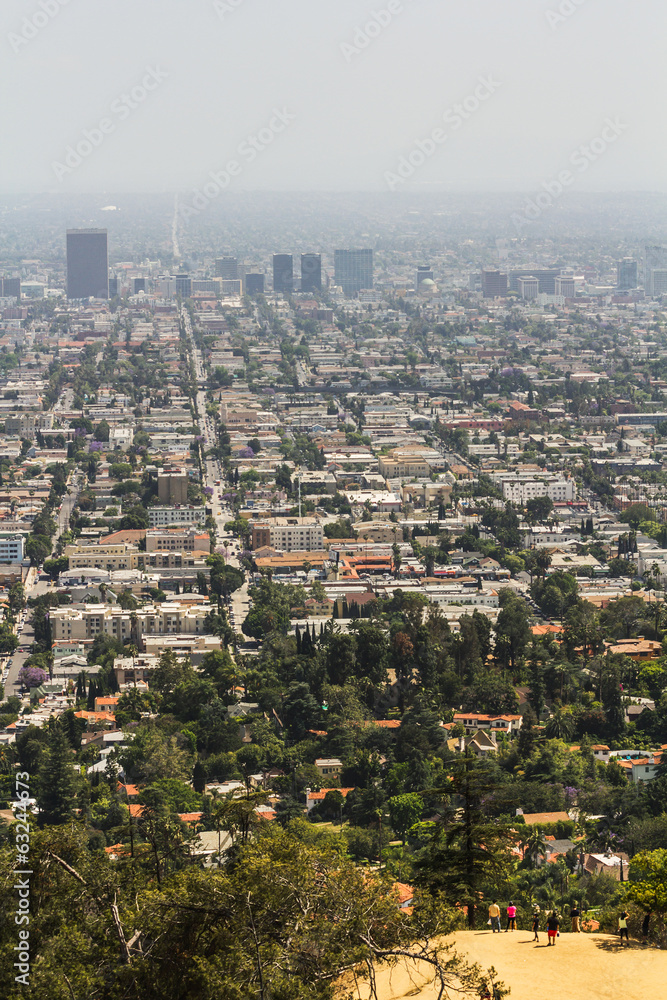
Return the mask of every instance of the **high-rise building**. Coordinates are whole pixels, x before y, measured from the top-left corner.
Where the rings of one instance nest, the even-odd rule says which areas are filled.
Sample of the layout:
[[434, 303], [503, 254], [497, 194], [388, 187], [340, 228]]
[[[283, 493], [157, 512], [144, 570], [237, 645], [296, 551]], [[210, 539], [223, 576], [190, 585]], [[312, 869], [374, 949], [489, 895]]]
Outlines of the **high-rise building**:
[[636, 289], [638, 285], [638, 262], [634, 258], [627, 257], [617, 262], [617, 286], [618, 290], [627, 290]]
[[177, 274], [175, 277], [175, 289], [176, 295], [181, 297], [183, 299], [189, 298], [192, 293], [191, 277], [186, 274]]
[[373, 289], [373, 250], [369, 249], [347, 250], [335, 250], [334, 257], [335, 284], [341, 287], [345, 295], [351, 296], [363, 290]]
[[507, 274], [497, 269], [483, 269], [481, 277], [482, 293], [484, 298], [492, 298], [506, 296], [508, 288], [508, 278]]
[[273, 254], [273, 291], [286, 294], [291, 294], [293, 290], [293, 254]]
[[4, 297], [15, 297], [20, 299], [21, 295], [21, 279], [18, 277], [13, 277], [9, 278], [5, 277], [5, 278], [0, 279], [0, 294]]
[[187, 504], [188, 500], [188, 477], [186, 472], [182, 470], [172, 469], [168, 469], [164, 470], [160, 469], [157, 476], [158, 496], [159, 501], [164, 504]]
[[521, 298], [527, 300], [536, 299], [539, 293], [539, 279], [533, 276], [527, 276], [518, 278], [518, 290]]
[[146, 292], [146, 277], [135, 277], [133, 280], [133, 294], [137, 294], [140, 292]]
[[320, 292], [322, 287], [321, 256], [322, 255], [314, 253], [301, 254], [301, 292]]
[[417, 267], [416, 284], [416, 288], [418, 289], [422, 281], [428, 279], [432, 281], [434, 278], [433, 271], [430, 265], [420, 265]]
[[510, 270], [509, 275], [509, 291], [519, 291], [518, 283], [518, 279], [522, 277], [528, 277], [537, 278], [539, 283], [539, 294], [555, 295], [555, 281], [556, 277], [560, 276], [562, 268], [557, 267], [544, 269], [532, 269]]
[[575, 279], [573, 275], [560, 275], [555, 280], [555, 295], [568, 299], [573, 299], [575, 296]]
[[91, 298], [109, 299], [108, 252], [108, 235], [106, 229], [87, 229], [85, 230], [67, 230], [66, 238], [67, 246], [67, 298], [72, 299], [83, 299]]
[[657, 298], [658, 297], [667, 294], [667, 268], [654, 268], [651, 272], [651, 292], [650, 294]]
[[235, 279], [239, 277], [238, 270], [238, 259], [231, 256], [226, 256], [221, 258], [217, 258], [215, 262], [215, 276], [228, 279]]
[[644, 289], [647, 295], [653, 295], [654, 291], [653, 272], [657, 270], [664, 270], [667, 266], [667, 247], [654, 245], [645, 247]]
[[246, 294], [250, 296], [258, 294], [264, 294], [265, 286], [265, 277], [264, 273], [250, 272], [245, 275], [245, 286]]
[[117, 277], [109, 277], [109, 297], [112, 298], [119, 296], [120, 292], [120, 279]]

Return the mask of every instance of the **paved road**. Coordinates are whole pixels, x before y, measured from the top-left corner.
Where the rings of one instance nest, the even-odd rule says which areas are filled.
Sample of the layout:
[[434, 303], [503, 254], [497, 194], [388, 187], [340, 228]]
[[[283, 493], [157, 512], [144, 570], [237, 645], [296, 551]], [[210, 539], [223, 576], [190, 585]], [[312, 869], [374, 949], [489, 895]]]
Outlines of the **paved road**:
[[[17, 624], [17, 633], [21, 647], [27, 647], [25, 651], [21, 652], [17, 649], [12, 656], [5, 684], [5, 697], [15, 694], [19, 695], [19, 688], [17, 682], [18, 674], [30, 654], [30, 647], [34, 641], [34, 632], [29, 608], [22, 624], [20, 618]], [[32, 586], [26, 586], [26, 594], [31, 597], [36, 597], [48, 592], [49, 586], [48, 582], [36, 580]], [[3, 657], [3, 664], [8, 663]]]
[[[213, 492], [207, 504], [211, 509], [215, 521], [218, 546], [229, 565], [240, 569], [238, 543], [231, 533], [225, 531], [224, 525], [233, 517], [230, 506], [220, 499], [225, 490], [221, 463], [215, 458], [206, 458], [204, 464], [204, 485], [210, 488]], [[204, 452], [208, 451], [217, 444], [215, 420], [206, 413], [206, 392], [200, 388], [196, 394], [195, 403], [200, 430], [204, 438]], [[244, 585], [232, 595], [230, 611], [230, 624], [239, 633], [249, 611], [248, 582], [247, 575]], [[192, 356], [199, 386], [205, 381], [205, 370], [203, 358], [195, 343], [188, 311], [182, 310], [182, 317]]]
[[[34, 641], [34, 632], [31, 619], [31, 613], [29, 608], [21, 621], [17, 622], [16, 629], [21, 647], [26, 647], [22, 652], [17, 649], [8, 662], [7, 658], [2, 659], [3, 675], [8, 665], [8, 670], [4, 681], [5, 697], [19, 693], [19, 687], [17, 683], [18, 674], [30, 654], [30, 647]], [[80, 490], [82, 481], [77, 471], [68, 484], [68, 493], [64, 495], [60, 509], [56, 517], [57, 530], [54, 540], [54, 548], [62, 533], [69, 528], [69, 520]], [[25, 582], [26, 596], [34, 598], [50, 592], [50, 582], [39, 580], [39, 571], [32, 567]]]

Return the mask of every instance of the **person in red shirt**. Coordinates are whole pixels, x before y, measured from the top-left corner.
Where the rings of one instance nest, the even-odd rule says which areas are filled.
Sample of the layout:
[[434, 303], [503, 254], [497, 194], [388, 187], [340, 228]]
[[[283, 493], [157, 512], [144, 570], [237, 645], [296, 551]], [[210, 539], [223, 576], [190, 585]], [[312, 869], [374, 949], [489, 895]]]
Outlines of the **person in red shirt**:
[[557, 937], [559, 932], [559, 925], [560, 923], [558, 915], [556, 911], [552, 911], [547, 919], [548, 946], [555, 946]]

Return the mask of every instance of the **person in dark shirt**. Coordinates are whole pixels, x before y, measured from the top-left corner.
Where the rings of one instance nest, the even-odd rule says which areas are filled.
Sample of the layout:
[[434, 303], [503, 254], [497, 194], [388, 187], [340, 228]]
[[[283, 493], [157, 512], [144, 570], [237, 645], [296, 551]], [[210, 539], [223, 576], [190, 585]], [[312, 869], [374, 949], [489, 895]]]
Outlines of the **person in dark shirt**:
[[650, 922], [652, 911], [648, 911], [646, 914], [642, 923], [642, 942], [644, 945], [648, 945], [649, 932], [650, 926]]
[[539, 906], [536, 905], [533, 911], [532, 918], [532, 929], [534, 933], [533, 941], [539, 941], [538, 933], [539, 929], [541, 915]]
[[560, 921], [557, 912], [552, 910], [547, 919], [548, 946], [555, 945], [559, 930]]
[[571, 928], [572, 932], [580, 932], [580, 922], [581, 912], [578, 908], [576, 900], [572, 907], [570, 912], [571, 922]]

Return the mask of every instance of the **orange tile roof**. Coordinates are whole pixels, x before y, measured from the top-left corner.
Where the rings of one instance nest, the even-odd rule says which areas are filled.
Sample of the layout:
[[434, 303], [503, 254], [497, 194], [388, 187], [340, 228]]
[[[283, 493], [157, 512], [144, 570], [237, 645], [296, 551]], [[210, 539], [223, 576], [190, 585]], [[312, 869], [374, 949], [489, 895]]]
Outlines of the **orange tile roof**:
[[118, 782], [118, 790], [122, 790], [129, 796], [139, 796], [139, 789], [136, 785], [126, 784], [121, 783], [123, 782]]
[[349, 793], [354, 790], [352, 787], [346, 787], [344, 788], [340, 788], [332, 789], [328, 788], [315, 792], [308, 792], [307, 796], [310, 801], [323, 801], [327, 793], [331, 791], [339, 791], [345, 799]]

